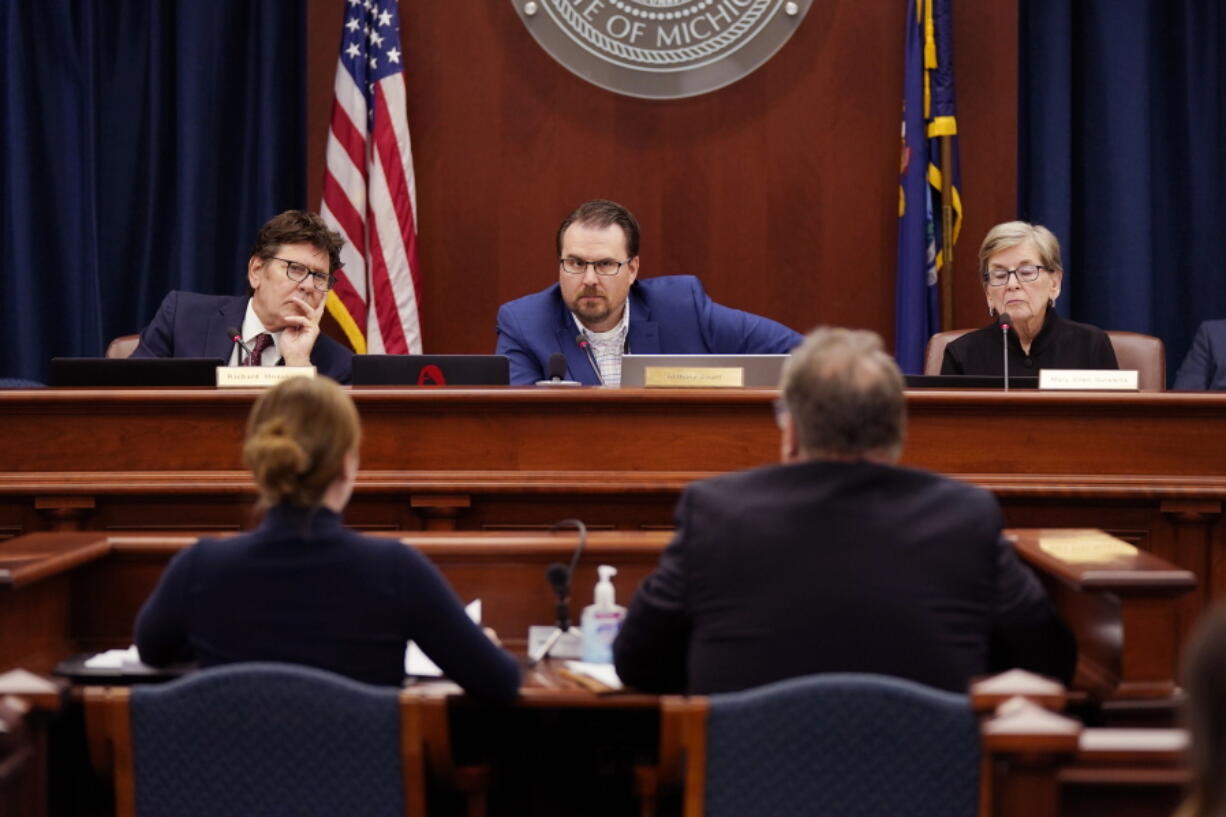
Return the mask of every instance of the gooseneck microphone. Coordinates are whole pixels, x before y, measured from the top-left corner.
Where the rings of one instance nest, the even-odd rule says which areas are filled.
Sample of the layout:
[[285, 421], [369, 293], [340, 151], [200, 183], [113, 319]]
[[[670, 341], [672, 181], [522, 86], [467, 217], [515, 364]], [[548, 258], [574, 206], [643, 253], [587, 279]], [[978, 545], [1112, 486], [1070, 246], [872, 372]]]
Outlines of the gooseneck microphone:
[[[226, 328], [227, 335], [233, 343], [237, 344], [247, 355], [247, 360], [250, 361], [252, 357], [252, 351], [243, 341], [239, 329], [235, 327]], [[242, 358], [240, 354], [239, 364], [242, 365]]]
[[558, 626], [565, 631], [569, 626], [569, 597], [571, 584], [575, 570], [586, 545], [587, 530], [585, 524], [577, 518], [560, 520], [550, 528], [550, 532], [555, 532], [564, 527], [571, 526], [575, 527], [578, 533], [578, 541], [568, 566], [561, 563], [552, 563], [547, 569], [547, 578], [554, 589], [558, 599]]
[[555, 595], [555, 625], [563, 631], [568, 630], [571, 624], [569, 611], [570, 599], [570, 574], [565, 564], [555, 562], [549, 565], [546, 572], [546, 577]]
[[558, 562], [550, 564], [546, 571], [546, 577], [555, 595], [555, 629], [537, 650], [529, 654], [529, 665], [534, 665], [547, 656], [556, 643], [564, 634], [571, 633], [577, 634], [578, 630], [572, 626], [570, 615], [570, 597], [573, 575], [586, 544], [587, 531], [584, 523], [578, 519], [566, 519], [560, 521], [551, 527], [551, 533], [567, 526], [574, 526], [578, 532], [578, 541], [569, 565]]
[[597, 361], [591, 347], [590, 343], [581, 331], [576, 337], [576, 343], [584, 352], [591, 366], [600, 385], [604, 385], [604, 381]]
[[1009, 366], [1008, 343], [1008, 334], [1012, 320], [1009, 313], [1005, 312], [997, 315], [997, 323], [1000, 327], [1002, 332], [1002, 352], [1004, 380], [1004, 391], [1009, 391]]
[[567, 364], [565, 355], [561, 353], [552, 353], [548, 359], [546, 379], [537, 381], [536, 386], [577, 386], [582, 385], [577, 381], [566, 379]]

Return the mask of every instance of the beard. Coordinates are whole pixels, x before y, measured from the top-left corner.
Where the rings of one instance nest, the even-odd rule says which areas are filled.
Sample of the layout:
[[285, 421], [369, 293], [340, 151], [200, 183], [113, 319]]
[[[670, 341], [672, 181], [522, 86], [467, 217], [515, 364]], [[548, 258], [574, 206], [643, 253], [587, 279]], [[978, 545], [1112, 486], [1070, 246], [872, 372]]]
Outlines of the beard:
[[[595, 291], [586, 291], [578, 294], [572, 302], [568, 305], [571, 311], [586, 323], [598, 323], [610, 317], [612, 311], [610, 303], [607, 297]], [[585, 301], [584, 298], [590, 298], [594, 300]]]

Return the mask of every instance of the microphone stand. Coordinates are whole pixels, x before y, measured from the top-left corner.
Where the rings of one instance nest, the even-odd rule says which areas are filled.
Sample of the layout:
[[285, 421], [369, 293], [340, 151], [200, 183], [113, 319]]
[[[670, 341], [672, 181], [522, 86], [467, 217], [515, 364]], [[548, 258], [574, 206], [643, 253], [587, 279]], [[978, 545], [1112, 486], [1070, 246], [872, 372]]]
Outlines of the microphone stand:
[[1002, 331], [1002, 353], [1004, 380], [1003, 381], [1003, 391], [1009, 392], [1009, 360], [1007, 339], [1011, 318], [1007, 313], [1003, 313], [997, 318]]
[[580, 557], [585, 547], [587, 533], [585, 524], [580, 519], [565, 519], [552, 526], [550, 531], [554, 532], [565, 526], [575, 526], [579, 536], [578, 543], [568, 566], [557, 563], [551, 564], [547, 570], [547, 577], [556, 596], [555, 611], [555, 626], [548, 636], [535, 651], [530, 651], [528, 655], [528, 666], [534, 666], [547, 657], [563, 635], [570, 634], [581, 638], [581, 630], [573, 625], [570, 620], [569, 609], [571, 582]]

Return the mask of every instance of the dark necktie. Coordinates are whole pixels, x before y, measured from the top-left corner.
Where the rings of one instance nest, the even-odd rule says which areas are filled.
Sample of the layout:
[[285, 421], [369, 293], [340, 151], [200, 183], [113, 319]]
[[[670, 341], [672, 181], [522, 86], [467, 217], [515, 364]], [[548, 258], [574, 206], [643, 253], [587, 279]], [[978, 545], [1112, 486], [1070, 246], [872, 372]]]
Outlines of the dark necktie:
[[257, 335], [252, 345], [252, 352], [246, 364], [248, 366], [260, 366], [264, 351], [273, 345], [273, 339], [271, 334], [265, 332]]

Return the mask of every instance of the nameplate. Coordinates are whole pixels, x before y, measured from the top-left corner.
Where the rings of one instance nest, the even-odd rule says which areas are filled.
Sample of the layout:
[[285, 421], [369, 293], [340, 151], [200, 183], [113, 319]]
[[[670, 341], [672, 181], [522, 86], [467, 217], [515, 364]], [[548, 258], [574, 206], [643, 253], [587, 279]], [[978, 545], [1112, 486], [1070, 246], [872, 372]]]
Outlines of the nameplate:
[[269, 388], [294, 377], [316, 377], [316, 366], [255, 366], [251, 367], [231, 366], [221, 366], [216, 368], [216, 387], [221, 388]]
[[1111, 535], [1100, 532], [1088, 532], [1066, 533], [1045, 532], [1039, 536], [1039, 545], [1041, 550], [1068, 563], [1087, 564], [1111, 562], [1121, 558], [1134, 558], [1139, 553], [1136, 547]]
[[740, 367], [675, 367], [649, 366], [644, 369], [644, 386], [649, 387], [684, 388], [729, 387], [742, 387], [744, 383], [744, 370]]
[[1090, 370], [1068, 369], [1042, 369], [1039, 374], [1039, 388], [1054, 390], [1104, 390], [1137, 391], [1139, 387], [1138, 372], [1134, 370]]

